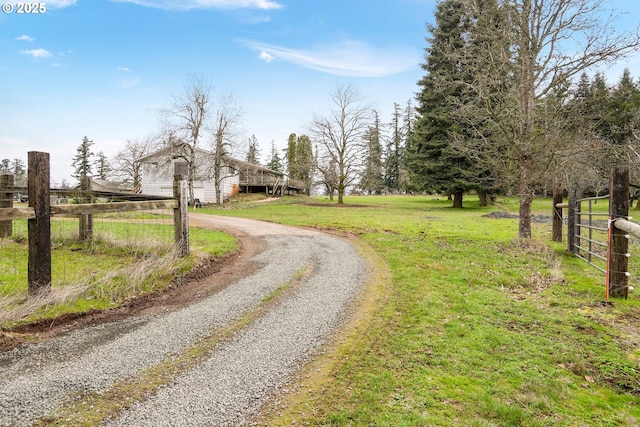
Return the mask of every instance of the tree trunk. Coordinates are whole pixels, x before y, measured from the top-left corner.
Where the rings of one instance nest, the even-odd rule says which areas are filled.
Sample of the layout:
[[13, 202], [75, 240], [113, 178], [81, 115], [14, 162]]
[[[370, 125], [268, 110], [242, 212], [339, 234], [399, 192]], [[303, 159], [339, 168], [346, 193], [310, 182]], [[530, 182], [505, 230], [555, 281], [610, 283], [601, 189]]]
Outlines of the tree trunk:
[[479, 204], [480, 207], [484, 207], [492, 205], [492, 201], [491, 197], [487, 192], [480, 190], [478, 190]]
[[463, 203], [463, 191], [457, 191], [453, 193], [453, 208], [462, 208], [463, 206], [462, 201]]
[[531, 210], [533, 199], [533, 190], [531, 186], [531, 182], [533, 171], [533, 159], [531, 155], [523, 154], [520, 158], [520, 176], [519, 191], [520, 195], [519, 214], [519, 230], [518, 235], [520, 238], [529, 239], [532, 237], [531, 228]]
[[553, 214], [552, 223], [552, 240], [556, 242], [562, 242], [563, 211], [562, 208], [558, 208], [556, 205], [563, 202], [563, 188], [559, 185], [555, 184], [553, 188], [553, 199], [552, 216]]

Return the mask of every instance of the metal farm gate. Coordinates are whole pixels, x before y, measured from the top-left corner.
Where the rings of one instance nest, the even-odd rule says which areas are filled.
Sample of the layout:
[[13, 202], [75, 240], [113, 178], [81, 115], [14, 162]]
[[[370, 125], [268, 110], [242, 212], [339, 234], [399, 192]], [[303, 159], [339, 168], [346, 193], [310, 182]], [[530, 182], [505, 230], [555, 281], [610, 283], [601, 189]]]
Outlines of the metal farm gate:
[[[576, 197], [577, 191], [571, 191], [568, 204], [561, 207], [569, 207], [568, 224], [568, 249], [578, 257], [606, 275], [606, 299], [608, 300], [610, 296], [628, 298], [629, 280], [628, 262], [631, 255], [629, 251], [629, 241], [632, 236], [640, 237], [640, 225], [630, 221], [629, 211], [630, 199], [629, 170], [625, 166], [610, 170], [609, 195], [600, 197], [582, 198]], [[606, 203], [601, 203], [598, 207], [598, 202], [608, 200], [608, 209], [605, 209]]]

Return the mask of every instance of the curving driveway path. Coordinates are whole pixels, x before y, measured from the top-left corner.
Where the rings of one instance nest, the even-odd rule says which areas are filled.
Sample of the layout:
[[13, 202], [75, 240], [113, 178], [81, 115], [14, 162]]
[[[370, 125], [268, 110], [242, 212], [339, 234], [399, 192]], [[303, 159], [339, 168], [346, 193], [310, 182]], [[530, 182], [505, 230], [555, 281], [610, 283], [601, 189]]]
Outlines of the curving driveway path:
[[262, 249], [248, 261], [250, 273], [227, 284], [218, 291], [184, 308], [78, 329], [38, 344], [23, 346], [0, 355], [0, 426], [29, 426], [93, 392], [113, 391], [114, 381], [135, 378], [142, 372], [167, 361], [259, 307], [264, 308], [260, 316], [238, 330], [229, 338], [221, 341], [195, 366], [178, 374], [145, 400], [132, 403], [126, 411], [113, 415], [106, 426], [236, 426], [245, 424], [291, 376], [341, 324], [347, 308], [365, 284], [367, 269], [365, 263], [354, 248], [344, 240], [318, 232], [252, 220], [193, 214], [190, 219], [193, 225], [224, 230], [245, 238], [258, 239]]

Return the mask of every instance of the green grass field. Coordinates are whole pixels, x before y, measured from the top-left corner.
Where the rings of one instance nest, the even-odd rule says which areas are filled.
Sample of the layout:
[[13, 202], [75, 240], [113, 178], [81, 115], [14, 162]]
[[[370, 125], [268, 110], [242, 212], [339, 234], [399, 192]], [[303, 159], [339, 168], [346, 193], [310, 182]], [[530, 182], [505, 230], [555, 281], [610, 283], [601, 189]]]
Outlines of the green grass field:
[[[479, 208], [471, 195], [465, 199], [465, 209], [452, 209], [450, 200], [422, 196], [346, 197], [346, 206], [339, 206], [325, 198], [288, 197], [269, 202], [247, 201], [200, 209], [199, 213], [240, 216], [315, 228], [358, 237], [354, 242], [372, 263], [372, 279], [344, 334], [301, 373], [299, 386], [282, 400], [287, 404], [273, 408], [260, 421], [271, 426], [632, 426], [640, 425], [640, 297], [633, 291], [628, 299], [605, 303], [604, 275], [565, 251], [566, 243], [551, 243], [551, 223], [534, 223], [532, 241], [517, 240], [517, 219], [498, 219], [485, 216], [494, 211], [517, 213], [517, 199], [499, 199], [494, 206]], [[191, 237], [204, 240], [191, 246], [233, 248], [233, 238], [220, 234], [197, 231]], [[69, 253], [81, 268], [114, 261], [108, 250], [88, 255]], [[640, 247], [634, 240], [630, 265], [633, 285], [637, 287]], [[534, 215], [551, 215], [550, 199], [535, 200]], [[100, 282], [103, 288], [123, 280], [122, 276]], [[597, 209], [606, 210], [606, 203], [599, 202]]]
[[[493, 207], [479, 208], [471, 196], [465, 200], [465, 209], [453, 210], [447, 200], [428, 197], [349, 197], [342, 208], [323, 198], [308, 201], [294, 198], [210, 212], [240, 216], [356, 234], [374, 250], [391, 277], [377, 288], [384, 294], [369, 322], [326, 359], [330, 368], [313, 380], [316, 371], [308, 372], [301, 392], [290, 397], [288, 406], [273, 412], [283, 415], [266, 417], [267, 425], [442, 426], [637, 426], [640, 419], [639, 328], [640, 324], [640, 302], [637, 294], [631, 293], [630, 299], [604, 304], [604, 275], [565, 252], [565, 244], [550, 242], [551, 223], [534, 223], [532, 241], [517, 241], [517, 219], [494, 219], [483, 216], [493, 211], [517, 212], [517, 201], [500, 199]], [[551, 215], [551, 200], [535, 200], [534, 214]], [[638, 271], [632, 257], [631, 268]], [[605, 202], [597, 207], [606, 211]]]
[[28, 264], [27, 231], [26, 221], [14, 221], [12, 238], [0, 239], [0, 325], [6, 328], [43, 319], [53, 318], [68, 313], [79, 313], [118, 306], [129, 298], [166, 288], [182, 274], [194, 268], [207, 257], [219, 257], [237, 249], [235, 238], [224, 233], [208, 230], [192, 229], [190, 241], [193, 254], [185, 258], [177, 258], [172, 251], [173, 231], [172, 218], [145, 214], [134, 216], [128, 213], [121, 217], [112, 214], [94, 216], [94, 236], [90, 242], [78, 241], [78, 219], [54, 219], [51, 224], [52, 238], [52, 292], [40, 299], [27, 298]]

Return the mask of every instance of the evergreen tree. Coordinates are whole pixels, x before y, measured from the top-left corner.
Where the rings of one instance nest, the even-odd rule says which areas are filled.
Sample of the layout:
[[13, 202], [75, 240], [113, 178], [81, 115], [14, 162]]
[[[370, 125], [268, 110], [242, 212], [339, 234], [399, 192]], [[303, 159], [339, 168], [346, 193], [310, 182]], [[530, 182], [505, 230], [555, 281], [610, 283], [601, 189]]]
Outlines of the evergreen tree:
[[107, 180], [112, 169], [106, 156], [101, 150], [96, 156], [97, 158], [95, 162], [96, 174], [97, 178], [103, 180]]
[[295, 133], [291, 133], [288, 139], [286, 152], [287, 166], [288, 173], [291, 178], [297, 178], [299, 174], [299, 169], [297, 159], [297, 136]]
[[607, 136], [610, 141], [615, 144], [626, 144], [635, 140], [639, 123], [638, 118], [638, 112], [640, 109], [640, 89], [636, 83], [632, 79], [629, 69], [625, 69], [622, 76], [617, 84], [611, 94], [607, 110], [608, 110]]
[[383, 171], [384, 167], [382, 159], [382, 145], [380, 139], [380, 122], [378, 112], [374, 110], [374, 121], [373, 126], [370, 126], [368, 131], [365, 135], [366, 150], [364, 167], [359, 186], [361, 190], [369, 194], [380, 194], [384, 191], [385, 185]]
[[10, 168], [11, 173], [14, 175], [16, 180], [26, 177], [27, 172], [25, 164], [23, 160], [16, 158], [15, 158], [12, 163], [11, 167]]
[[399, 186], [401, 190], [406, 192], [410, 185], [410, 179], [407, 167], [407, 147], [409, 147], [411, 138], [413, 138], [414, 132], [414, 128], [416, 117], [416, 111], [411, 99], [409, 99], [404, 110], [402, 129], [402, 135], [403, 139], [402, 144], [402, 153], [400, 161], [400, 172], [399, 170], [400, 179]]
[[402, 150], [402, 144], [403, 138], [401, 132], [401, 113], [399, 104], [394, 103], [394, 110], [392, 120], [390, 125], [392, 134], [389, 140], [386, 148], [385, 165], [385, 171], [384, 182], [386, 187], [389, 192], [396, 192], [400, 190], [400, 174], [403, 155]]
[[313, 172], [315, 161], [313, 154], [312, 146], [310, 138], [306, 135], [302, 135], [298, 137], [294, 132], [289, 137], [286, 151], [287, 167], [290, 178], [297, 179], [303, 181], [305, 185], [305, 193], [310, 196]]
[[0, 161], [0, 173], [3, 174], [10, 174], [10, 170], [11, 160], [5, 158]]
[[266, 166], [268, 169], [279, 172], [283, 172], [283, 164], [282, 159], [279, 154], [275, 146], [275, 141], [272, 140], [271, 145], [271, 156]]
[[421, 190], [442, 192], [454, 195], [454, 207], [462, 207], [462, 197], [464, 192], [472, 187], [470, 180], [473, 176], [471, 160], [452, 146], [455, 138], [461, 137], [462, 124], [454, 120], [452, 98], [462, 97], [465, 78], [457, 56], [451, 53], [465, 46], [464, 34], [470, 29], [471, 23], [462, 0], [444, 0], [438, 4], [435, 15], [436, 24], [427, 26], [432, 36], [428, 39], [429, 47], [425, 49], [425, 63], [421, 66], [427, 73], [418, 83], [422, 89], [417, 97], [419, 104], [416, 110], [419, 114], [407, 152], [407, 164], [413, 185], [416, 189]]
[[592, 109], [597, 120], [595, 125], [597, 136], [592, 143], [596, 145], [597, 150], [600, 154], [599, 165], [600, 176], [606, 178], [611, 167], [619, 165], [629, 166], [633, 181], [639, 179], [640, 173], [638, 166], [640, 159], [640, 148], [638, 144], [638, 128], [640, 124], [640, 88], [633, 80], [628, 69], [625, 69], [617, 84], [612, 87], [608, 86], [602, 75], [597, 75], [592, 83], [590, 95]]
[[258, 141], [255, 135], [253, 135], [249, 138], [249, 142], [248, 149], [246, 159], [247, 162], [252, 164], [259, 165], [259, 161], [260, 153]]
[[72, 176], [80, 181], [82, 177], [91, 176], [92, 172], [92, 162], [91, 160], [94, 154], [91, 150], [91, 146], [94, 144], [93, 140], [89, 140], [85, 135], [82, 140], [81, 144], [77, 147], [77, 153], [73, 159], [72, 165], [74, 168], [74, 172]]

